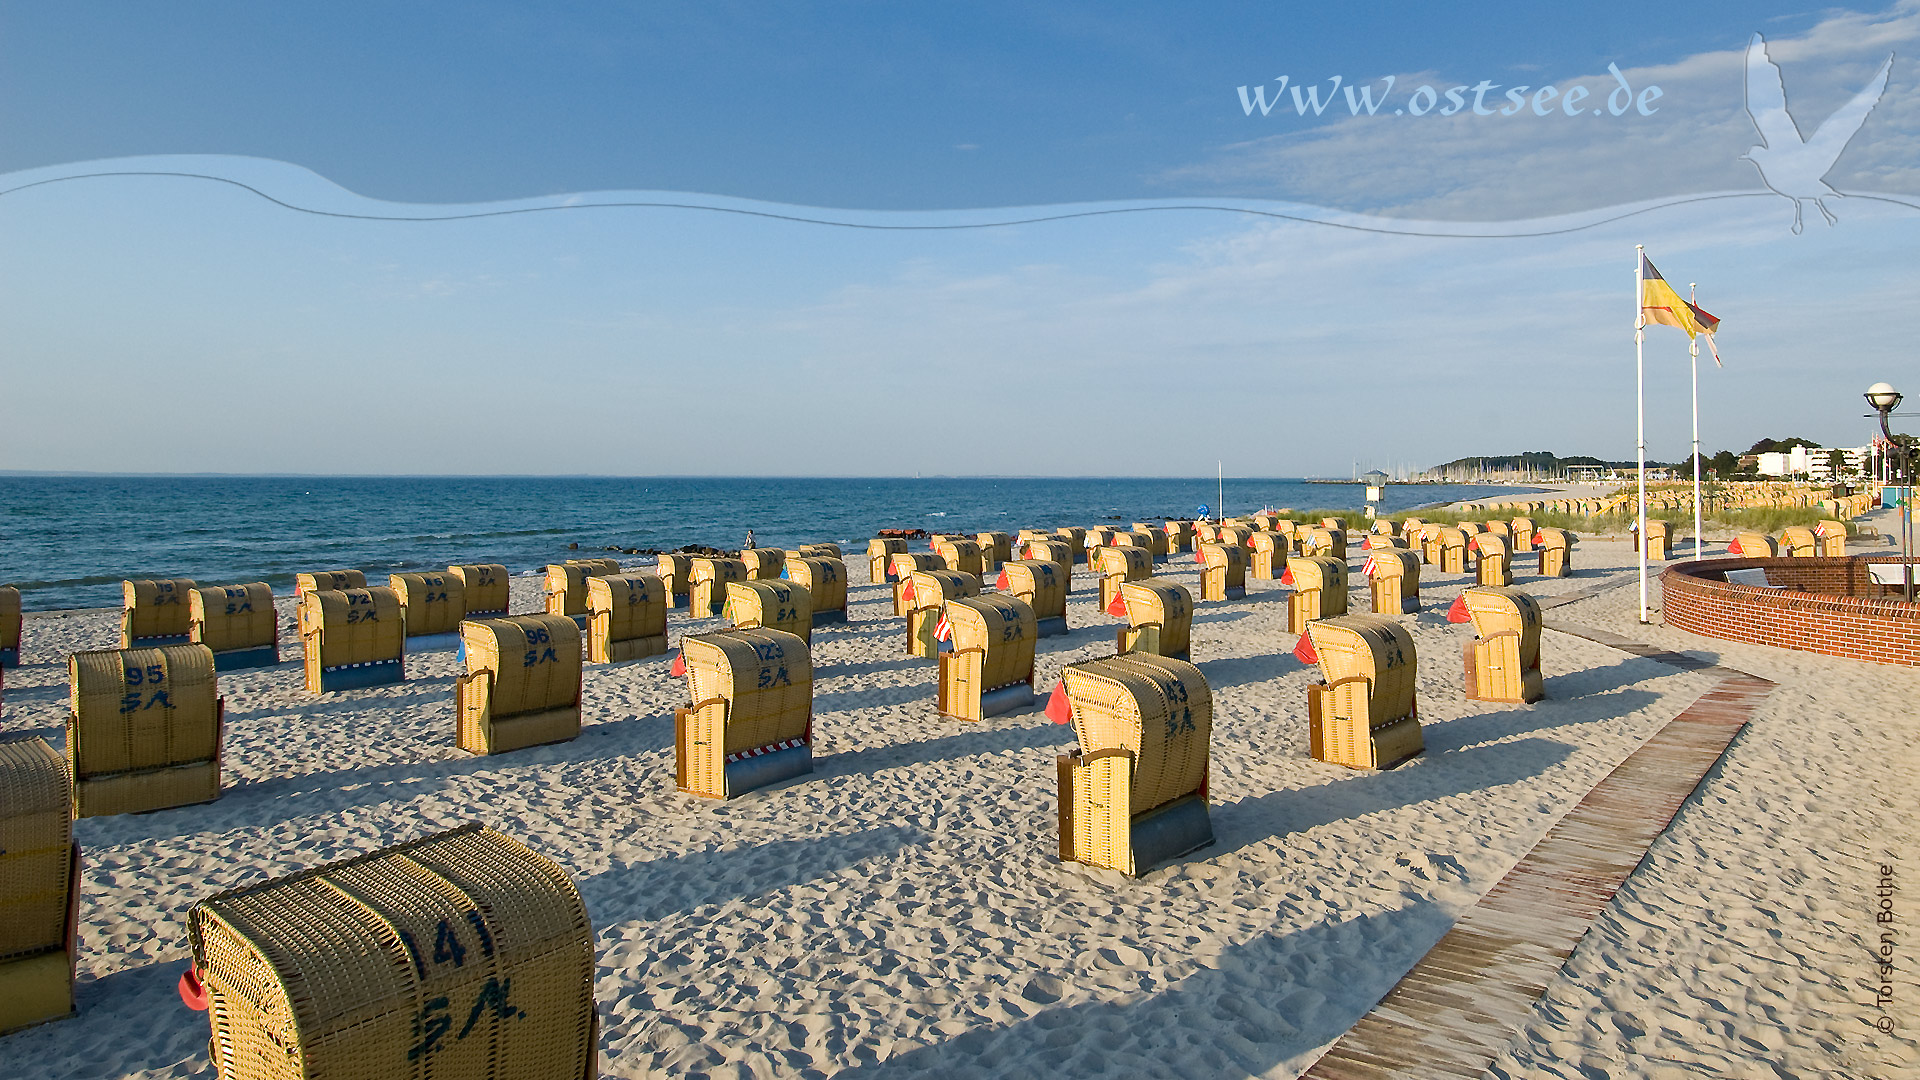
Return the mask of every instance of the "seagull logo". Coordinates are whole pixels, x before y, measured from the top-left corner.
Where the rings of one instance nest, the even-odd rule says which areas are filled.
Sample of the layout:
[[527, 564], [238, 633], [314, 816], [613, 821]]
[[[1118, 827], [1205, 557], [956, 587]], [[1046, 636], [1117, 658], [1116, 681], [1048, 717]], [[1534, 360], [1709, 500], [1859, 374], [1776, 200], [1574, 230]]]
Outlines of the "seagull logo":
[[1755, 32], [1747, 48], [1745, 68], [1745, 106], [1762, 142], [1741, 157], [1753, 163], [1768, 189], [1791, 200], [1794, 206], [1793, 234], [1803, 231], [1802, 202], [1812, 200], [1830, 226], [1838, 220], [1824, 202], [1826, 196], [1843, 197], [1823, 180], [1885, 92], [1893, 57], [1891, 53], [1876, 75], [1860, 92], [1823, 122], [1810, 139], [1802, 137], [1799, 127], [1788, 111], [1781, 71], [1768, 57], [1762, 35]]

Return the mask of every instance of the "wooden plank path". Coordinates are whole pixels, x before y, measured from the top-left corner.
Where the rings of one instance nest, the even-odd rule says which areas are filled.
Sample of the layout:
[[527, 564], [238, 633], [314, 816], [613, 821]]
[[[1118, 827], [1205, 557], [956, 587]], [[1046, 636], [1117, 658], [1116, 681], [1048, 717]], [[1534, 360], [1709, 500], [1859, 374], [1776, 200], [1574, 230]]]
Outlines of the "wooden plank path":
[[1599, 783], [1396, 984], [1394, 988], [1303, 1075], [1324, 1080], [1372, 1080], [1387, 1077], [1481, 1077], [1518, 1034], [1537, 1001], [1597, 917], [1773, 687], [1769, 681], [1684, 654], [1662, 651], [1588, 627], [1549, 626], [1676, 667], [1720, 673], [1723, 680], [1660, 730]]

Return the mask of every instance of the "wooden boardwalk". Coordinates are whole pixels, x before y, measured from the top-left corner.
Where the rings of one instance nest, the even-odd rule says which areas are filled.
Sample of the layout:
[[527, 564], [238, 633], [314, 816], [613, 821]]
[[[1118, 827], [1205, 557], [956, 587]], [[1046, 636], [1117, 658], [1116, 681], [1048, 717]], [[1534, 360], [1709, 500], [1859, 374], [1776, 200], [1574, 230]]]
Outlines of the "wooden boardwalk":
[[1599, 914], [1774, 685], [1768, 681], [1683, 654], [1661, 651], [1586, 627], [1552, 627], [1677, 667], [1720, 673], [1723, 681], [1665, 726], [1603, 779], [1403, 977], [1395, 987], [1303, 1075], [1324, 1080], [1370, 1080], [1387, 1077], [1481, 1077], [1519, 1032], [1539, 998]]

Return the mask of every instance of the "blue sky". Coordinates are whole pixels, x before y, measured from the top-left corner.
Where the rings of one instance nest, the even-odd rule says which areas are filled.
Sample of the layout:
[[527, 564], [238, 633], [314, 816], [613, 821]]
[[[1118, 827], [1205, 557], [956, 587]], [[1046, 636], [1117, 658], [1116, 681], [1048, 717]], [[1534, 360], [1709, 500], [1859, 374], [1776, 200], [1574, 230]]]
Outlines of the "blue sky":
[[[1207, 474], [1318, 474], [1535, 449], [1631, 458], [1633, 244], [1725, 319], [1726, 370], [1702, 372], [1708, 450], [1793, 432], [1852, 446], [1868, 436], [1857, 393], [1877, 378], [1911, 384], [1920, 196], [1920, 4], [1795, 12], [1717, 5], [1604, 12], [1394, 13], [1234, 4], [1193, 12], [1139, 6], [653, 5], [537, 19], [506, 6], [332, 6], [312, 15], [244, 5], [0, 6], [0, 365], [14, 414], [0, 430], [0, 468], [338, 472]], [[1756, 136], [1741, 106], [1741, 55], [1752, 32], [1764, 32], [1808, 133], [1897, 54], [1887, 93], [1828, 177], [1838, 189], [1912, 201], [1832, 200], [1841, 223], [1790, 234], [1791, 210], [1739, 156]], [[1607, 65], [1664, 92], [1655, 115], [1430, 116], [1245, 114], [1235, 88], [1271, 78], [1419, 83], [1610, 87]], [[1685, 337], [1658, 327], [1649, 340], [1652, 454], [1686, 453]], [[550, 207], [616, 201], [671, 202], [872, 224], [946, 226], [1031, 216], [1004, 206], [1149, 211], [972, 231], [863, 231], [698, 210]], [[382, 217], [536, 208], [516, 217], [426, 222], [357, 221], [295, 213], [235, 187], [165, 177], [62, 178], [135, 169], [232, 177], [296, 206]], [[1558, 233], [1491, 240], [1379, 235], [1325, 223], [1426, 232]], [[1323, 223], [1160, 207], [1198, 204], [1293, 214]]]

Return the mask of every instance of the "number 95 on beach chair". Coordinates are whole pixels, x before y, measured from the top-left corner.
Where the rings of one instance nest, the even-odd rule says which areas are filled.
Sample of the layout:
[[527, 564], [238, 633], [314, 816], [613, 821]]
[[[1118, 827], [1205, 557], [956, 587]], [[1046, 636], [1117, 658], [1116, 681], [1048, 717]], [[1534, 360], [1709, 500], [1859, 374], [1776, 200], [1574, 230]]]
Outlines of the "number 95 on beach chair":
[[1016, 597], [1000, 594], [950, 599], [942, 609], [953, 648], [938, 656], [937, 708], [941, 715], [963, 720], [977, 721], [1030, 706], [1034, 699], [1036, 620], [1032, 607]]
[[1318, 664], [1324, 681], [1309, 687], [1309, 754], [1312, 758], [1357, 769], [1383, 769], [1424, 749], [1415, 696], [1417, 658], [1410, 632], [1389, 616], [1353, 614], [1311, 623], [1294, 651], [1303, 662]]
[[69, 656], [71, 707], [67, 725], [67, 756], [77, 816], [144, 812], [211, 801], [219, 797], [223, 713], [212, 652], [204, 645], [191, 644], [148, 649], [88, 651]]
[[598, 1074], [592, 926], [577, 888], [558, 865], [512, 839], [476, 824], [210, 897], [190, 909], [188, 926], [193, 966], [178, 984], [183, 1002], [208, 1014], [211, 1032], [208, 1050], [219, 1080], [301, 1080], [308, 1077], [455, 1078], [462, 1080], [593, 1080]]
[[762, 628], [729, 630], [683, 638], [681, 655], [674, 663], [673, 674], [687, 677], [692, 704], [676, 711], [676, 783], [680, 790], [710, 798], [730, 798], [812, 771], [811, 738], [812, 672], [808, 645], [793, 633]]
[[1132, 654], [1067, 666], [1046, 710], [1056, 723], [1073, 723], [1080, 749], [1057, 758], [1060, 859], [1137, 875], [1214, 841], [1206, 800], [1212, 706], [1210, 690], [1199, 668], [1181, 660], [1146, 654]]

